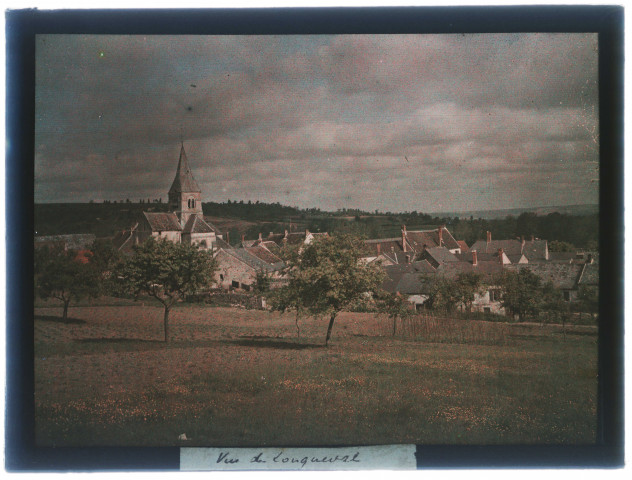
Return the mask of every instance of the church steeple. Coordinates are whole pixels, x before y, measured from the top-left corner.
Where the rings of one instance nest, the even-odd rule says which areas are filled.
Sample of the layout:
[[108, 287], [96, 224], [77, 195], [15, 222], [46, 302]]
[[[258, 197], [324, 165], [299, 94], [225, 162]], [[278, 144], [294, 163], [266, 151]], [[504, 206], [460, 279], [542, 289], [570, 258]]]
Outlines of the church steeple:
[[182, 142], [176, 175], [169, 191], [169, 194], [173, 193], [194, 192], [202, 193], [191, 172], [184, 147]]
[[183, 143], [182, 142], [178, 165], [175, 177], [168, 193], [169, 203], [170, 210], [176, 213], [183, 227], [191, 215], [202, 215], [201, 194], [201, 190], [195, 180], [190, 169]]

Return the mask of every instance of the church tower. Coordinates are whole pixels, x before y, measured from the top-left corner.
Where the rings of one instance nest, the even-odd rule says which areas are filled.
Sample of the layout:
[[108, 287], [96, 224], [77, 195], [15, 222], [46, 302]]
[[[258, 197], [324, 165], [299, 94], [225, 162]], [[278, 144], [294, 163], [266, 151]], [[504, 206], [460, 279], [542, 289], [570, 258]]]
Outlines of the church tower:
[[175, 178], [168, 193], [169, 209], [176, 214], [183, 228], [191, 216], [199, 216], [203, 218], [202, 204], [201, 199], [201, 191], [193, 176], [189, 166], [183, 144], [182, 143], [179, 160]]

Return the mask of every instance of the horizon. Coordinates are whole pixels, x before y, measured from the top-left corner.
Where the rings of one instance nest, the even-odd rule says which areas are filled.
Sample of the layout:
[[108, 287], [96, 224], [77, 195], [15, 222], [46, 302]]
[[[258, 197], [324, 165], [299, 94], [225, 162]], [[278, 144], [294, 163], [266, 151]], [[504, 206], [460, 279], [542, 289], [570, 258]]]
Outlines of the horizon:
[[[417, 213], [421, 215], [431, 215], [452, 213], [459, 214], [464, 214], [472, 212], [496, 212], [520, 210], [527, 212], [527, 211], [541, 209], [595, 207], [599, 208], [599, 203], [582, 203], [578, 204], [552, 205], [539, 205], [531, 207], [496, 208], [488, 209], [453, 211], [421, 211], [417, 210], [403, 211], [383, 211], [379, 210], [375, 214], [375, 209], [371, 210], [360, 210], [361, 213], [365, 213], [371, 215], [403, 215], [413, 213]], [[34, 205], [86, 205], [90, 204], [97, 205], [109, 204], [156, 205], [168, 205], [167, 201], [158, 202], [153, 199], [149, 202], [143, 202], [125, 199], [107, 199], [100, 201], [74, 202], [35, 202]], [[293, 205], [285, 204], [279, 202], [251, 202], [252, 205], [271, 205], [279, 203], [281, 207], [290, 208], [302, 211], [317, 209], [323, 213], [337, 213], [339, 210], [323, 210], [316, 207], [306, 207], [304, 208]], [[242, 199], [236, 200], [230, 199], [222, 202], [202, 201], [202, 204], [210, 204], [227, 205], [229, 201], [231, 204], [248, 204], [248, 201]], [[351, 208], [341, 208], [340, 210], [359, 210]]]
[[332, 211], [344, 208], [360, 210], [446, 212], [532, 208], [542, 205], [598, 204], [598, 148], [597, 35], [589, 33], [506, 34], [194, 36], [37, 35], [36, 52], [35, 202], [59, 203], [129, 197], [164, 198], [176, 168], [181, 141], [184, 145], [191, 168], [206, 201], [221, 203], [233, 198]]

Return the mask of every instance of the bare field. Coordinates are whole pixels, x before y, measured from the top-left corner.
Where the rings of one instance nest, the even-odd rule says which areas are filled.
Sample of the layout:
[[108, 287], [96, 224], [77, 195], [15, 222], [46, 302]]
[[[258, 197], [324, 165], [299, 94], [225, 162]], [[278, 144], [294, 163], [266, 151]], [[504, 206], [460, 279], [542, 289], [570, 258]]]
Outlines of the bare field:
[[36, 440], [39, 445], [184, 445], [230, 446], [339, 445], [399, 443], [437, 444], [594, 443], [596, 434], [597, 378], [597, 338], [593, 331], [568, 332], [566, 337], [552, 327], [488, 324], [440, 336], [437, 329], [461, 328], [454, 324], [419, 330], [417, 337], [390, 337], [391, 322], [371, 314], [344, 313], [337, 319], [329, 347], [323, 347], [327, 319], [301, 319], [298, 339], [294, 316], [251, 310], [182, 305], [171, 311], [171, 343], [162, 343], [162, 309], [152, 306], [71, 306], [68, 322], [62, 324], [60, 308], [48, 307], [35, 308], [35, 398]]

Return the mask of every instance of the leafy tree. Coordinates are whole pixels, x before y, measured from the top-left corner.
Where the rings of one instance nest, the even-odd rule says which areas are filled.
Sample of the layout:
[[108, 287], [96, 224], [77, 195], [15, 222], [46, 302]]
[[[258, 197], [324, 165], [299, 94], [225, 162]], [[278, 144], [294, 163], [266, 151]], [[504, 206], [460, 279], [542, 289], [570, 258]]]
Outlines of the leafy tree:
[[565, 319], [565, 315], [568, 309], [568, 305], [564, 300], [562, 291], [554, 286], [552, 282], [548, 282], [541, 287], [540, 305], [540, 309], [547, 313], [548, 317], [552, 318], [556, 321], [561, 319], [564, 324]]
[[465, 307], [467, 312], [471, 313], [473, 302], [476, 294], [480, 294], [483, 289], [483, 283], [480, 275], [474, 272], [466, 272], [457, 276], [455, 283], [456, 295], [460, 303]]
[[459, 305], [464, 307], [470, 313], [474, 299], [474, 295], [481, 292], [483, 288], [482, 280], [479, 274], [472, 272], [460, 273], [455, 279], [450, 279], [440, 275], [425, 275], [421, 278], [426, 284], [429, 297], [426, 303], [428, 307], [434, 310], [441, 310], [451, 314]]
[[63, 301], [63, 320], [66, 321], [68, 317], [68, 309], [71, 302], [90, 296], [95, 298], [100, 292], [100, 279], [97, 270], [91, 265], [83, 262], [77, 257], [77, 253], [71, 250], [65, 251], [60, 248], [42, 248], [35, 251], [35, 276], [36, 290], [42, 299], [55, 298]]
[[298, 312], [303, 311], [315, 316], [326, 315], [330, 317], [325, 343], [328, 344], [336, 317], [343, 310], [366, 296], [377, 292], [384, 275], [378, 266], [365, 264], [359, 261], [364, 241], [358, 238], [346, 235], [338, 235], [319, 238], [310, 244], [303, 246], [301, 251], [289, 260], [289, 283], [280, 289], [279, 298], [283, 301], [273, 302], [273, 308], [283, 310], [294, 307]]
[[217, 268], [216, 261], [208, 251], [200, 250], [195, 246], [181, 243], [177, 244], [163, 239], [157, 240], [150, 238], [141, 245], [134, 248], [134, 254], [120, 263], [117, 272], [117, 278], [125, 290], [137, 297], [143, 293], [151, 296], [160, 301], [164, 308], [164, 336], [165, 342], [169, 342], [169, 313], [174, 304], [186, 296], [210, 288], [213, 282], [214, 273]]
[[280, 312], [293, 311], [295, 314], [295, 322], [297, 333], [297, 338], [300, 338], [300, 333], [299, 320], [300, 316], [304, 314], [306, 310], [301, 297], [301, 289], [297, 288], [291, 288], [288, 286], [277, 289], [271, 292], [269, 300], [272, 309]]
[[392, 336], [396, 335], [398, 319], [404, 319], [410, 317], [413, 313], [411, 306], [401, 295], [384, 292], [379, 295], [377, 299], [377, 303], [378, 311], [387, 315], [392, 321]]
[[501, 276], [498, 283], [502, 291], [501, 302], [504, 307], [514, 314], [518, 315], [520, 321], [523, 321], [526, 315], [535, 315], [541, 310], [541, 281], [539, 277], [528, 269], [522, 269], [517, 272], [511, 271], [505, 271]]
[[261, 269], [257, 271], [253, 288], [254, 292], [258, 294], [262, 294], [266, 293], [270, 290], [271, 282], [271, 277], [265, 270]]
[[548, 248], [550, 252], [572, 252], [577, 250], [574, 245], [568, 242], [554, 240], [548, 243]]
[[453, 312], [459, 301], [459, 295], [453, 281], [441, 275], [431, 274], [433, 275], [422, 275], [422, 282], [426, 284], [428, 298], [424, 305], [433, 310], [440, 310], [449, 313]]
[[592, 314], [598, 313], [599, 309], [599, 295], [597, 286], [582, 285], [579, 289], [578, 294], [578, 298], [581, 308], [588, 312]]

